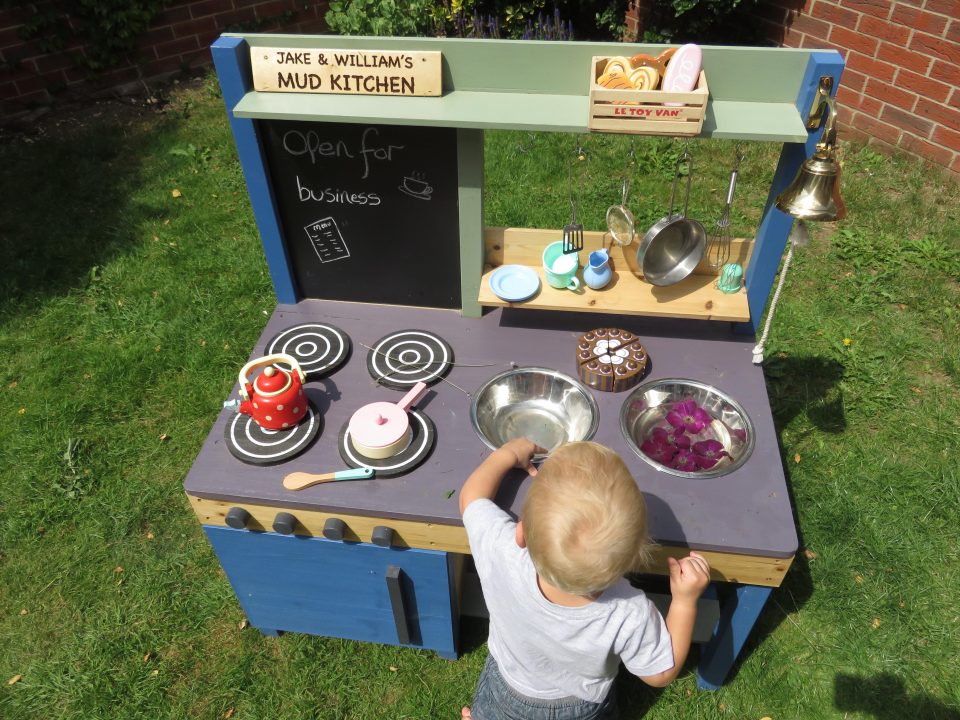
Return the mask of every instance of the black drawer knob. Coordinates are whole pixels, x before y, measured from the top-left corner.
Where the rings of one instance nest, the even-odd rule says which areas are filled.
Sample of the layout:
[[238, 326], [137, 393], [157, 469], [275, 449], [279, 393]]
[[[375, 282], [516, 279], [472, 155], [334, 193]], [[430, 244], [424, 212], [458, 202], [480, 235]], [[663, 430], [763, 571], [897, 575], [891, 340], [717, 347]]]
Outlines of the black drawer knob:
[[346, 530], [346, 523], [342, 520], [338, 518], [330, 518], [326, 520], [323, 528], [322, 533], [325, 538], [332, 540], [343, 540]]
[[251, 518], [250, 513], [245, 509], [241, 507], [231, 507], [225, 517], [225, 521], [228, 526], [235, 529], [245, 529]]
[[383, 547], [390, 547], [393, 545], [395, 532], [392, 528], [385, 526], [377, 526], [373, 529], [372, 536], [372, 540], [373, 544]]
[[279, 512], [275, 517], [272, 527], [275, 532], [286, 535], [292, 534], [297, 522], [296, 518], [292, 514], [285, 512]]

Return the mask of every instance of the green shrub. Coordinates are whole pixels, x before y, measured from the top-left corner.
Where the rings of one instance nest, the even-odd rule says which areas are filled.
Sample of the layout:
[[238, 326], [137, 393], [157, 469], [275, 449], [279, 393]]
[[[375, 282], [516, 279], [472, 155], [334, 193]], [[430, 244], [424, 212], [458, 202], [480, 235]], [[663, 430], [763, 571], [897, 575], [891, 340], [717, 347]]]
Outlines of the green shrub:
[[404, 36], [423, 36], [435, 34], [439, 6], [432, 0], [331, 0], [325, 19], [330, 29], [343, 35]]
[[333, 31], [346, 35], [441, 36], [530, 39], [622, 39], [627, 0], [591, 0], [584, 2], [561, 0], [549, 3], [545, 0], [331, 0], [326, 22]]

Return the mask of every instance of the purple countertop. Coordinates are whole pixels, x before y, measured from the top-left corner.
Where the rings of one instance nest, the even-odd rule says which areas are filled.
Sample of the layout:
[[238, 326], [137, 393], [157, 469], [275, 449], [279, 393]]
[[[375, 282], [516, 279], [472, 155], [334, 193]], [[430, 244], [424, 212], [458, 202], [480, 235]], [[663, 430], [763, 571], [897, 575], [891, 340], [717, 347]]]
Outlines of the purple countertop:
[[[366, 371], [367, 348], [389, 333], [407, 329], [423, 329], [439, 335], [453, 347], [456, 364], [445, 377], [471, 394], [491, 377], [515, 365], [549, 367], [576, 378], [575, 349], [578, 336], [596, 327], [621, 327], [637, 334], [648, 352], [652, 367], [643, 382], [668, 377], [690, 378], [712, 385], [739, 401], [755, 425], [756, 443], [750, 459], [734, 473], [714, 479], [684, 479], [658, 471], [636, 456], [620, 433], [619, 409], [630, 391], [615, 393], [592, 391], [601, 412], [595, 440], [620, 452], [647, 498], [651, 536], [663, 544], [770, 557], [790, 557], [799, 545], [762, 370], [751, 363], [753, 337], [732, 335], [726, 323], [509, 309], [493, 310], [480, 319], [463, 318], [457, 311], [307, 300], [294, 305], [278, 305], [250, 357], [263, 356], [265, 343], [283, 329], [304, 322], [327, 322], [344, 330], [353, 341], [350, 359], [328, 377], [307, 383], [307, 393], [324, 418], [323, 432], [306, 452], [282, 464], [267, 467], [245, 464], [234, 458], [225, 446], [224, 427], [235, 411], [225, 408], [218, 417], [183, 485], [191, 495], [218, 500], [447, 524], [461, 524], [456, 496], [468, 474], [490, 452], [470, 423], [470, 397], [447, 382], [437, 382], [417, 405], [437, 426], [437, 442], [431, 455], [411, 473], [393, 478], [323, 484], [295, 492], [283, 489], [282, 478], [291, 471], [328, 472], [346, 468], [336, 448], [340, 429], [358, 407], [374, 401], [398, 402], [403, 392], [379, 386]], [[505, 480], [496, 502], [518, 514], [530, 479], [515, 472]]]

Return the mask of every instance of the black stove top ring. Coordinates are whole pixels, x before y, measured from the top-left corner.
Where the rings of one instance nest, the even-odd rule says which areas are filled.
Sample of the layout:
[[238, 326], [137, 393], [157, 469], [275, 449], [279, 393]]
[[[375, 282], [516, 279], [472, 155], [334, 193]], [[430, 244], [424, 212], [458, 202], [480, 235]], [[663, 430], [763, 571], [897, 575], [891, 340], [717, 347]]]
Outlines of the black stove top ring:
[[250, 415], [237, 413], [228, 420], [224, 433], [226, 445], [233, 456], [245, 463], [256, 465], [271, 465], [283, 462], [297, 456], [308, 448], [319, 434], [323, 426], [323, 418], [309, 399], [307, 416], [294, 427], [282, 430], [270, 430], [260, 427]]
[[380, 384], [395, 389], [406, 389], [419, 382], [431, 384], [439, 380], [448, 373], [454, 358], [452, 348], [440, 337], [427, 331], [411, 329], [399, 331], [386, 336], [377, 341], [368, 353], [367, 360], [368, 373]]
[[308, 380], [315, 380], [330, 374], [342, 365], [348, 359], [351, 349], [351, 340], [345, 332], [335, 326], [324, 323], [304, 323], [287, 328], [276, 335], [267, 343], [265, 354], [285, 353], [293, 356], [300, 364]]

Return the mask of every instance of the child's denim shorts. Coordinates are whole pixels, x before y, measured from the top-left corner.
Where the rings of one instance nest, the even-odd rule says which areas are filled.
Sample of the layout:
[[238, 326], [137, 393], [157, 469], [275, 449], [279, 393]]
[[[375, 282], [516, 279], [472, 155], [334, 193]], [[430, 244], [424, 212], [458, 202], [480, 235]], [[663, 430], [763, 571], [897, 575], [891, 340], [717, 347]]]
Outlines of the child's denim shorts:
[[496, 662], [492, 656], [488, 656], [485, 666], [481, 674], [471, 708], [472, 720], [615, 720], [617, 713], [615, 693], [613, 687], [602, 703], [595, 703], [572, 697], [549, 700], [528, 697], [514, 690], [502, 677]]

